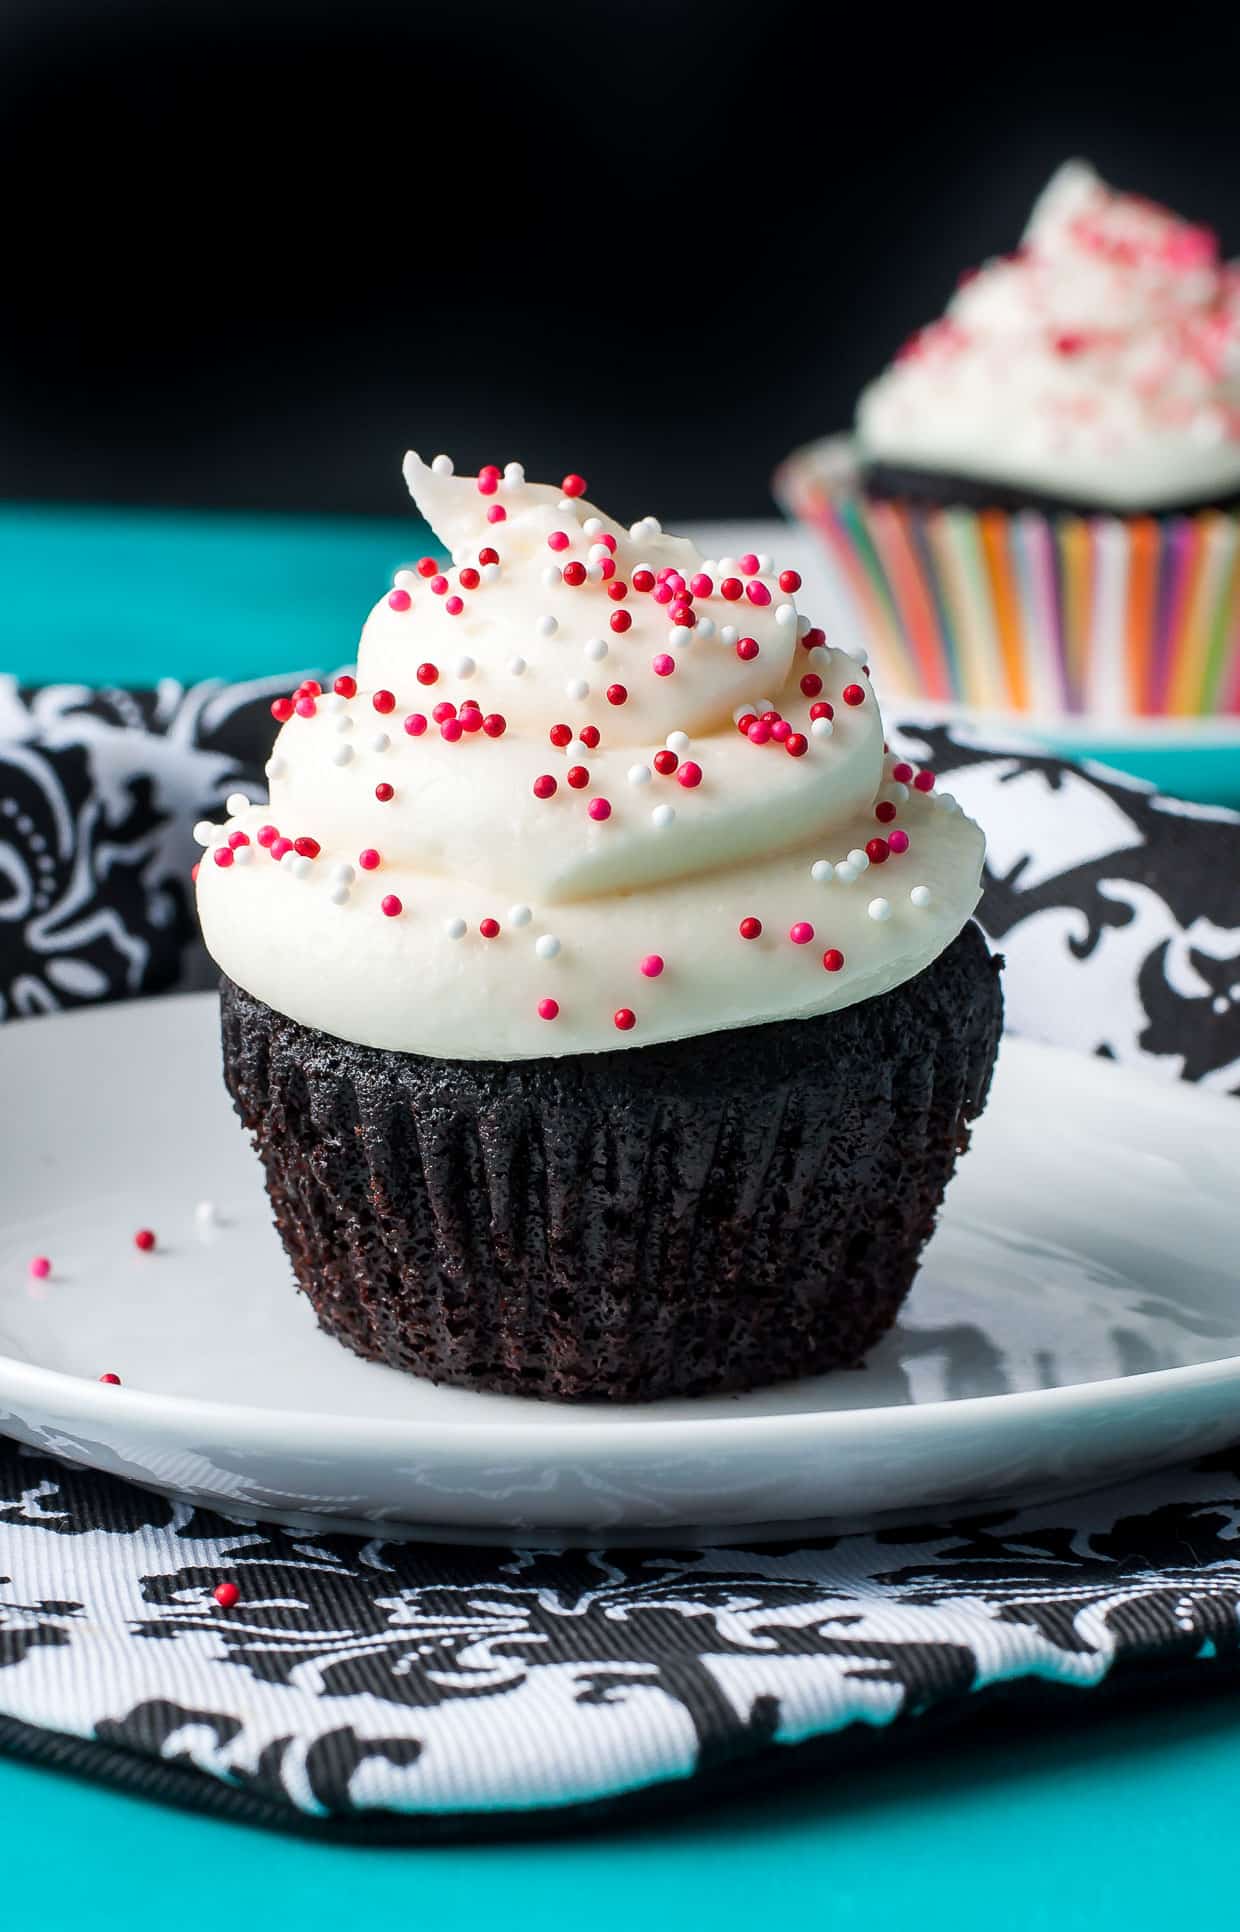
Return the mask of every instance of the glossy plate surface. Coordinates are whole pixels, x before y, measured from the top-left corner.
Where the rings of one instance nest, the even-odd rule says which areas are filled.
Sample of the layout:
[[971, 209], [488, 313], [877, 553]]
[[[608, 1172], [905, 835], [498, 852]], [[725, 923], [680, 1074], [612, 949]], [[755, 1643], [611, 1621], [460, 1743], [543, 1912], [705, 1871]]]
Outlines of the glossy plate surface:
[[[225, 1509], [449, 1540], [727, 1540], [1075, 1489], [1225, 1444], [1240, 1418], [1240, 1108], [1232, 1101], [1019, 1040], [1006, 1041], [990, 1106], [955, 1182], [902, 1322], [863, 1369], [735, 1397], [622, 1408], [560, 1406], [441, 1389], [356, 1358], [317, 1330], [268, 1220], [260, 1173], [220, 1084], [214, 996], [196, 995], [17, 1023], [0, 1029], [0, 1429], [69, 1457]], [[54, 1261], [46, 1282], [27, 1274], [35, 1253]], [[157, 1251], [137, 1252], [133, 1232], [155, 1228]], [[215, 1205], [211, 1226], [195, 1213], [201, 1201]]]

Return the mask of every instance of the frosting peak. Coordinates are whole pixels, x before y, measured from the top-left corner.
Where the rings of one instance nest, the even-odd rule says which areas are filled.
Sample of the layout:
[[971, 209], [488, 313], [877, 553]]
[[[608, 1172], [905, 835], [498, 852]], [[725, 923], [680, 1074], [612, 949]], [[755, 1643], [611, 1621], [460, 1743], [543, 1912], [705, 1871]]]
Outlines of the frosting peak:
[[508, 1059], [629, 1046], [827, 1009], [878, 993], [919, 971], [954, 937], [978, 899], [982, 842], [976, 827], [933, 794], [933, 780], [891, 760], [867, 674], [796, 610], [799, 577], [757, 554], [710, 560], [647, 517], [627, 530], [590, 505], [576, 476], [557, 489], [527, 482], [517, 464], [458, 477], [445, 457], [427, 465], [411, 451], [403, 470], [416, 504], [452, 557], [403, 568], [365, 622], [356, 667], [326, 693], [309, 685], [272, 706], [283, 726], [269, 768], [271, 799], [202, 830], [208, 848], [197, 880], [204, 933], [217, 962], [244, 988], [295, 1019], [365, 1044], [454, 1057]]
[[1210, 499], [1240, 490], [1240, 266], [1221, 263], [1214, 234], [1145, 199], [1111, 190], [1085, 162], [1061, 166], [1038, 199], [1018, 250], [965, 275], [942, 319], [919, 332], [859, 401], [857, 432], [865, 460], [944, 471], [1121, 510]]

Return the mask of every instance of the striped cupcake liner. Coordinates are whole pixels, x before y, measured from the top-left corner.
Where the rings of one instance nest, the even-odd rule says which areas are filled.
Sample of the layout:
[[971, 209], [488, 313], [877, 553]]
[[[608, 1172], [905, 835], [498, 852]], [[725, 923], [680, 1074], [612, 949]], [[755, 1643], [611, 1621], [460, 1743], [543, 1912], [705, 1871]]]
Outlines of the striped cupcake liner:
[[865, 646], [885, 694], [964, 704], [991, 712], [1103, 718], [1186, 718], [1240, 714], [1240, 517], [1217, 511], [1163, 517], [1048, 515], [1037, 512], [938, 508], [867, 500], [858, 488], [848, 439], [838, 437], [796, 451], [774, 478], [781, 506], [823, 540], [829, 566], [829, 635], [842, 644]]

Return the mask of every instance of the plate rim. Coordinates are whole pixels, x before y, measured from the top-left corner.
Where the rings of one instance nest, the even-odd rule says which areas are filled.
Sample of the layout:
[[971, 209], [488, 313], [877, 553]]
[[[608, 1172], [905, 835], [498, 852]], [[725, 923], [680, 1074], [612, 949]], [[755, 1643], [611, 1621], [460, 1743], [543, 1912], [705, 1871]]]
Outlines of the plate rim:
[[[618, 1427], [600, 1415], [540, 1424], [540, 1411], [552, 1405], [531, 1400], [528, 1422], [512, 1415], [502, 1420], [332, 1417], [332, 1426], [346, 1432], [353, 1452], [457, 1450], [464, 1438], [503, 1441], [510, 1459], [568, 1452], [606, 1436], [606, 1453], [621, 1460], [632, 1452], [646, 1457], [661, 1440], [676, 1448], [733, 1449], [742, 1432], [754, 1448], [777, 1447], [787, 1436], [808, 1437], [812, 1446], [882, 1427], [900, 1429], [913, 1436], [967, 1429], [1000, 1406], [1011, 1421], [1045, 1422], [1084, 1403], [1095, 1410], [1125, 1407], [1138, 1388], [1145, 1398], [1240, 1380], [1240, 1353], [1202, 1362], [1100, 1378], [1044, 1389], [1010, 1391], [923, 1403], [836, 1409], [811, 1407], [766, 1415], [642, 1417], [636, 1405], [624, 1405], [632, 1420]], [[118, 1420], [141, 1430], [175, 1426], [241, 1430], [249, 1442], [270, 1443], [289, 1454], [323, 1452], [324, 1416], [309, 1410], [279, 1410], [94, 1382], [0, 1352], [0, 1401], [34, 1400], [65, 1421]], [[1119, 1082], [1183, 1116], [1215, 1118], [1240, 1135], [1240, 1111], [1234, 1097], [1024, 1036], [1004, 1033], [1000, 1053], [1063, 1066], [1088, 1082]], [[151, 1011], [213, 1003], [218, 996], [210, 989], [151, 996], [34, 1017], [36, 1027], [104, 1027], [123, 1021], [140, 1025]], [[4, 1049], [11, 1025], [0, 1027], [0, 1056]]]

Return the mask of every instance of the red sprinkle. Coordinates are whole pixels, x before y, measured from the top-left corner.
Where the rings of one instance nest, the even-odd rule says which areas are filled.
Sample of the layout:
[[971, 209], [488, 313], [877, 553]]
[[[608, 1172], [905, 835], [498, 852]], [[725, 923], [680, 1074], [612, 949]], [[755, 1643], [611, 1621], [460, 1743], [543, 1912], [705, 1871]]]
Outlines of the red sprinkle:
[[699, 571], [690, 581], [689, 587], [695, 596], [708, 597], [713, 593], [713, 579], [707, 574]]
[[395, 895], [390, 894], [384, 896], [381, 902], [381, 911], [386, 917], [393, 918], [401, 915], [403, 908], [402, 901]]
[[586, 581], [587, 573], [586, 566], [579, 561], [574, 560], [565, 565], [563, 572], [563, 582], [570, 587], [578, 587]]
[[333, 686], [334, 694], [350, 699], [356, 695], [357, 689], [356, 680], [350, 675], [341, 675], [335, 679]]
[[405, 612], [411, 608], [412, 600], [408, 591], [402, 588], [396, 588], [389, 593], [387, 601], [390, 608], [397, 612]]
[[642, 593], [647, 593], [654, 589], [656, 579], [648, 568], [639, 568], [632, 573], [632, 584], [634, 589]]
[[859, 685], [854, 683], [845, 686], [841, 694], [843, 701], [850, 706], [858, 706], [865, 701], [865, 690]]
[[810, 709], [810, 719], [815, 720], [824, 717], [829, 720], [833, 719], [834, 714], [833, 707], [828, 701], [823, 700], [813, 704]]
[[229, 835], [228, 844], [233, 849], [248, 845], [250, 841], [248, 836], [245, 832], [238, 830]]
[[745, 940], [754, 940], [761, 935], [763, 928], [760, 919], [750, 916], [741, 920], [738, 929], [740, 936]]
[[896, 782], [907, 784], [913, 779], [913, 767], [904, 761], [893, 765], [891, 777]]
[[804, 675], [800, 681], [800, 689], [803, 695], [810, 698], [818, 698], [823, 688], [822, 679], [818, 674], [810, 672]]
[[234, 853], [230, 846], [225, 845], [215, 849], [213, 853], [214, 862], [220, 867], [225, 868], [232, 866], [234, 862]]
[[458, 580], [462, 588], [471, 591], [477, 589], [481, 581], [478, 571], [472, 567], [466, 565], [458, 573]]
[[419, 575], [424, 578], [428, 578], [437, 574], [440, 567], [435, 559], [429, 556], [424, 556], [418, 560], [415, 567]]
[[756, 714], [751, 712], [743, 714], [736, 722], [736, 729], [740, 735], [747, 736], [751, 725], [757, 722]]
[[793, 757], [803, 757], [809, 749], [808, 740], [802, 733], [792, 732], [784, 741], [787, 754]]
[[500, 523], [506, 520], [506, 511], [502, 505], [497, 504], [491, 506], [487, 512], [487, 522], [492, 523]]
[[788, 568], [780, 573], [778, 580], [780, 590], [791, 595], [802, 587], [802, 578], [798, 572]]
[[886, 862], [890, 853], [889, 843], [884, 838], [875, 837], [866, 842], [865, 851], [872, 865], [878, 865]]
[[630, 1008], [620, 1008], [613, 1015], [614, 1024], [618, 1030], [626, 1031], [632, 1029], [636, 1023], [636, 1015]]
[[283, 858], [285, 854], [293, 850], [293, 842], [286, 837], [279, 836], [271, 842], [269, 849], [270, 856], [277, 862]]
[[549, 735], [550, 742], [559, 749], [565, 746], [571, 741], [573, 735], [571, 727], [566, 723], [561, 722], [554, 725], [550, 728]]
[[416, 737], [424, 734], [428, 727], [428, 721], [425, 715], [419, 712], [415, 712], [406, 716], [403, 728], [408, 735]]
[[372, 699], [373, 708], [379, 713], [385, 715], [390, 713], [394, 710], [396, 702], [395, 696], [389, 690], [381, 689], [374, 693]]
[[586, 479], [576, 473], [570, 473], [563, 478], [561, 485], [561, 491], [564, 496], [575, 498], [584, 495], [587, 487]]
[[808, 651], [825, 646], [825, 633], [821, 628], [813, 627], [805, 633], [801, 641], [802, 647]]
[[293, 716], [295, 711], [294, 701], [288, 697], [280, 697], [271, 702], [270, 709], [272, 716], [279, 722], [285, 722]]
[[444, 700], [437, 703], [433, 708], [431, 715], [434, 722], [441, 725], [447, 720], [455, 718], [457, 714], [457, 708], [454, 702], [448, 700]]
[[615, 683], [608, 686], [605, 694], [608, 702], [614, 706], [623, 705], [627, 700], [628, 694], [627, 689], [623, 684]]
[[578, 734], [581, 742], [591, 749], [597, 748], [600, 741], [600, 733], [598, 727], [592, 724], [588, 724], [583, 726]]
[[691, 789], [700, 785], [702, 778], [702, 768], [694, 761], [688, 760], [681, 764], [676, 773], [677, 780], [683, 787]]
[[492, 917], [486, 917], [479, 922], [479, 932], [482, 938], [489, 940], [499, 936], [501, 928], [499, 922]]
[[292, 842], [296, 854], [314, 859], [319, 856], [321, 849], [319, 842], [311, 837], [303, 836], [297, 838]]
[[500, 561], [498, 552], [492, 547], [487, 546], [479, 551], [479, 564], [483, 566], [496, 564]]
[[274, 825], [266, 824], [259, 828], [256, 834], [256, 841], [260, 847], [269, 847], [278, 836], [278, 830]]
[[133, 1237], [135, 1247], [144, 1252], [151, 1252], [156, 1247], [156, 1236], [153, 1230], [145, 1227], [137, 1231]]
[[890, 823], [896, 815], [896, 805], [890, 801], [882, 801], [875, 806], [875, 819], [881, 823]]
[[377, 869], [382, 861], [379, 853], [375, 848], [365, 848], [359, 853], [358, 862], [361, 868], [367, 871]]
[[917, 773], [912, 782], [915, 789], [926, 794], [933, 789], [935, 781], [933, 772], [925, 769]]
[[652, 761], [655, 771], [661, 775], [667, 776], [676, 772], [679, 763], [677, 755], [669, 749], [661, 749], [654, 754]]
[[609, 621], [611, 629], [617, 633], [625, 633], [631, 628], [632, 616], [626, 608], [617, 608], [611, 615]]
[[557, 781], [551, 774], [542, 774], [533, 781], [532, 789], [535, 796], [541, 799], [547, 799], [553, 796], [557, 789]]
[[572, 789], [583, 789], [588, 785], [590, 776], [589, 770], [585, 767], [576, 764], [566, 771], [566, 781]]
[[739, 578], [730, 577], [723, 580], [720, 585], [720, 593], [727, 601], [735, 601], [741, 598], [745, 587]]
[[451, 717], [445, 719], [440, 725], [440, 735], [445, 742], [454, 743], [460, 740], [465, 729], [464, 725], [459, 717]]
[[470, 700], [463, 703], [459, 716], [459, 721], [464, 731], [470, 733], [475, 733], [482, 729], [483, 720], [480, 708], [476, 701]]
[[425, 686], [432, 685], [438, 681], [439, 673], [437, 666], [429, 662], [423, 662], [417, 668], [416, 675], [418, 682]]
[[836, 948], [828, 948], [823, 955], [823, 967], [829, 972], [838, 972], [844, 966], [844, 954]]
[[538, 1002], [537, 1011], [540, 1018], [546, 1021], [552, 1021], [557, 1018], [560, 1010], [558, 1003], [554, 998], [544, 998]]
[[[607, 584], [607, 595], [612, 601], [621, 602], [628, 596], [628, 585], [622, 580], [614, 579]], [[609, 570], [603, 565], [605, 580], [614, 570], [614, 562]]]
[[394, 796], [394, 788], [390, 783], [382, 782], [375, 786], [375, 797], [380, 802], [389, 802]]
[[121, 1386], [121, 1378], [114, 1373], [109, 1372], [100, 1375], [98, 1379], [100, 1383], [110, 1385]]
[[503, 714], [494, 713], [485, 715], [482, 721], [482, 730], [488, 737], [495, 738], [501, 737], [506, 732], [506, 719]]
[[297, 715], [304, 718], [313, 718], [318, 710], [313, 697], [306, 695], [297, 699], [294, 708]]
[[754, 638], [747, 636], [738, 639], [735, 646], [736, 655], [743, 661], [751, 661], [759, 655], [760, 647]]
[[240, 1599], [240, 1593], [238, 1587], [230, 1581], [224, 1581], [216, 1585], [212, 1593], [214, 1599], [221, 1608], [228, 1609], [234, 1607]]

